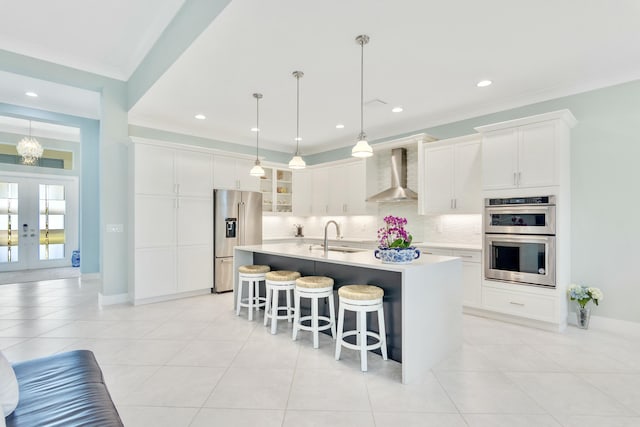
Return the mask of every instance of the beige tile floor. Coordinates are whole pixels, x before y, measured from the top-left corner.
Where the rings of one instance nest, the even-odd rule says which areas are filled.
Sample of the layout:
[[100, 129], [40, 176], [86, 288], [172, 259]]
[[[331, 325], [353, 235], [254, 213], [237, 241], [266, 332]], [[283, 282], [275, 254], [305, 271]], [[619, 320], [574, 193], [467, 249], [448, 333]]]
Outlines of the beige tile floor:
[[231, 294], [211, 295], [135, 307], [123, 305], [100, 308], [97, 303], [98, 282], [75, 278], [0, 286], [0, 347], [10, 360], [19, 361], [73, 349], [91, 349], [96, 355], [103, 369], [112, 396], [127, 427], [144, 426], [379, 426], [401, 427], [408, 426], [535, 427], [556, 426], [640, 426], [640, 342], [629, 337], [593, 330], [584, 331], [571, 327], [562, 335], [469, 316], [464, 317], [464, 346], [441, 363], [418, 385], [400, 385], [400, 365], [393, 361], [383, 362], [378, 356], [370, 355], [369, 372], [361, 374], [356, 352], [343, 350], [344, 360], [334, 361], [332, 341], [323, 335], [320, 349], [314, 351], [308, 333], [292, 343], [288, 324], [282, 322], [275, 337], [262, 326], [262, 318], [250, 322], [233, 314]]

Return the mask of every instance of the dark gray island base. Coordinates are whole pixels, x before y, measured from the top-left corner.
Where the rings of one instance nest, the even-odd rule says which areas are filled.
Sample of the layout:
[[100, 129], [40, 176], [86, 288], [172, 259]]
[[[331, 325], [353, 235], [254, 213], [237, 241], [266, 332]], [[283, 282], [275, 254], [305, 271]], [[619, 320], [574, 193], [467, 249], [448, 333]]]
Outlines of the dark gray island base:
[[[416, 383], [422, 381], [433, 366], [462, 346], [462, 263], [460, 258], [428, 255], [424, 255], [408, 265], [384, 264], [374, 258], [371, 251], [352, 253], [329, 252], [326, 256], [320, 251], [309, 250], [308, 246], [296, 244], [264, 244], [251, 246], [237, 246], [234, 252], [234, 270], [243, 265], [256, 264], [267, 264], [274, 270], [292, 270], [300, 272], [304, 276], [312, 275], [327, 276], [334, 279], [336, 291], [342, 286], [350, 284], [374, 284], [384, 289], [385, 321], [389, 358], [401, 363], [403, 383]], [[356, 316], [345, 316], [345, 329], [354, 329]], [[367, 325], [371, 330], [378, 331], [376, 316], [369, 316]], [[234, 277], [234, 301], [238, 296], [238, 276]], [[329, 311], [326, 303], [320, 309], [326, 315]], [[301, 308], [303, 313], [309, 311], [308, 303]], [[336, 310], [340, 304], [336, 295]]]
[[[311, 260], [304, 260], [283, 256], [255, 253], [253, 259], [253, 264], [267, 265], [271, 266], [272, 270], [292, 270], [300, 272], [304, 276], [325, 276], [334, 278], [335, 316], [337, 320], [338, 302], [338, 289], [342, 286], [352, 284], [369, 284], [381, 287], [384, 291], [384, 309], [387, 340], [388, 358], [402, 363], [402, 346], [401, 273], [360, 267], [337, 264]], [[356, 326], [356, 320], [355, 313], [347, 312], [345, 316], [344, 325], [345, 330], [354, 330]], [[367, 313], [367, 328], [375, 332], [379, 332], [376, 313]], [[301, 315], [310, 315], [311, 311], [309, 301], [304, 298], [301, 302]], [[324, 300], [320, 304], [319, 315], [329, 316], [329, 304]], [[280, 295], [281, 305], [285, 304], [284, 295]], [[330, 330], [326, 330], [322, 333], [330, 334]], [[375, 350], [379, 355], [381, 350]], [[260, 293], [264, 293], [263, 287]]]

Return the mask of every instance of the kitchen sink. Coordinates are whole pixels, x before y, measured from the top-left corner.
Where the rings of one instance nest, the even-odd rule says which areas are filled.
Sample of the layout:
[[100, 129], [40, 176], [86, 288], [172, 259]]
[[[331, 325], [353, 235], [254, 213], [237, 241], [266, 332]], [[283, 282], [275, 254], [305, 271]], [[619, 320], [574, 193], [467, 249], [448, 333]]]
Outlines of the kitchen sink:
[[[328, 249], [329, 252], [353, 253], [363, 252], [367, 251], [367, 249], [357, 248], [348, 247], [336, 246], [329, 246]], [[311, 246], [310, 245], [309, 250], [320, 250], [320, 251], [324, 250], [323, 247], [315, 247]]]

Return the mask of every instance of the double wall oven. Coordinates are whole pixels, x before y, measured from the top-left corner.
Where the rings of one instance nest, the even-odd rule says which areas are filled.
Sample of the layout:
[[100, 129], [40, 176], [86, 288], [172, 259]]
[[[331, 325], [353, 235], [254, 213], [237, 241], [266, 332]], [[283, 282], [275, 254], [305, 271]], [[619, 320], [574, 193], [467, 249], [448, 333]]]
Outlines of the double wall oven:
[[503, 198], [485, 199], [484, 233], [485, 271], [486, 279], [529, 285], [549, 287], [556, 287], [556, 256], [555, 252], [556, 228], [556, 196], [542, 196], [540, 197]]

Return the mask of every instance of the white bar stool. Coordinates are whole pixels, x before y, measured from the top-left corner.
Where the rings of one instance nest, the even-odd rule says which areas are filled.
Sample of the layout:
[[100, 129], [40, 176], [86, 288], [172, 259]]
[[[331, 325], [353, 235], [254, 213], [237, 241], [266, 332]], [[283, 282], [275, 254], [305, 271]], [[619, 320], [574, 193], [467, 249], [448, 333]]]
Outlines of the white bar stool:
[[[333, 290], [334, 282], [332, 278], [321, 276], [307, 276], [296, 279], [294, 294], [296, 311], [294, 319], [292, 339], [296, 340], [298, 330], [304, 330], [311, 331], [313, 335], [313, 348], [319, 348], [319, 339], [318, 335], [319, 331], [325, 330], [330, 328], [334, 340], [336, 338], [335, 319], [335, 310]], [[300, 317], [300, 298], [307, 298], [311, 300], [311, 315]], [[319, 300], [322, 298], [328, 298], [330, 311], [329, 316], [319, 316]], [[302, 322], [310, 320], [310, 326], [303, 325]], [[319, 321], [326, 322], [320, 327]]]
[[[380, 348], [384, 360], [387, 360], [387, 355], [386, 334], [383, 307], [383, 301], [384, 291], [380, 287], [369, 285], [348, 285], [338, 288], [339, 302], [338, 325], [338, 338], [336, 344], [335, 359], [339, 361], [342, 346], [343, 347], [360, 351], [361, 365], [361, 369], [363, 372], [367, 371], [367, 351]], [[344, 325], [344, 316], [345, 310], [355, 311], [357, 323], [356, 330], [348, 331], [343, 331]], [[367, 330], [366, 312], [378, 312], [378, 321], [379, 333]], [[356, 344], [351, 344], [343, 338], [356, 335]], [[367, 337], [372, 337], [378, 340], [375, 344], [368, 345], [367, 341]]]
[[[266, 265], [245, 265], [238, 268], [239, 275], [238, 280], [238, 290], [236, 311], [236, 315], [240, 315], [241, 307], [248, 307], [248, 320], [253, 320], [253, 310], [259, 310], [260, 307], [265, 307], [267, 298], [259, 296], [259, 284], [261, 281], [265, 281], [265, 274], [270, 271], [270, 267]], [[242, 297], [243, 293], [244, 283], [247, 283], [247, 298]]]
[[[266, 303], [264, 317], [264, 326], [267, 326], [268, 320], [271, 319], [271, 334], [276, 334], [277, 330], [277, 323], [278, 319], [286, 319], [291, 323], [294, 318], [294, 308], [292, 304], [292, 295], [294, 291], [296, 279], [301, 276], [299, 272], [283, 270], [273, 271], [265, 273], [266, 297]], [[285, 292], [286, 298], [286, 306], [279, 306], [279, 291]], [[286, 314], [282, 315], [278, 314], [282, 310], [286, 310]]]

